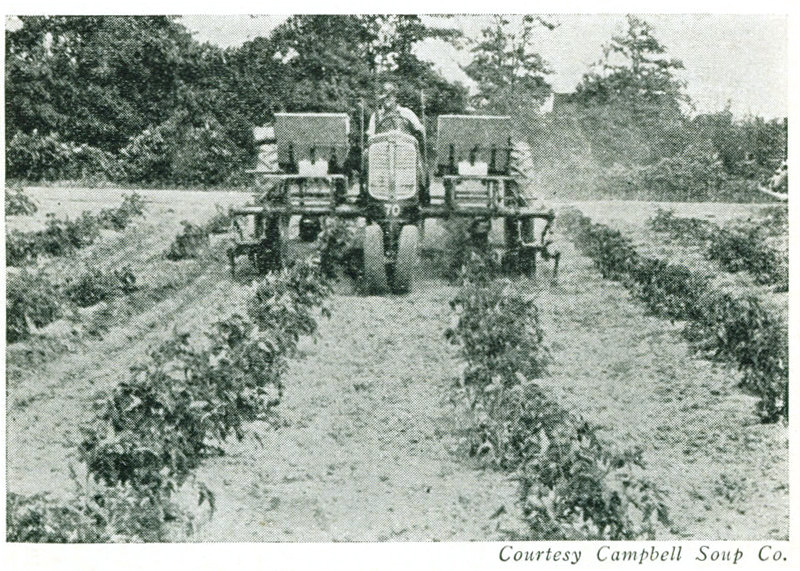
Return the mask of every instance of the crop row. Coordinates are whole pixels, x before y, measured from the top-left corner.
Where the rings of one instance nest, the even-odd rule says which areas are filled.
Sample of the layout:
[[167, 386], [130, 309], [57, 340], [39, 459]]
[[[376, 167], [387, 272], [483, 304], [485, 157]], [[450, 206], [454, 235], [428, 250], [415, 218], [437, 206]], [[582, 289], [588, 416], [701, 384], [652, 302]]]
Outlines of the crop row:
[[55, 257], [68, 255], [95, 242], [100, 235], [100, 229], [124, 230], [134, 217], [142, 216], [144, 209], [144, 204], [140, 195], [134, 193], [124, 197], [121, 205], [116, 208], [105, 208], [96, 214], [84, 212], [75, 219], [58, 219], [53, 213], [48, 214], [44, 230], [25, 232], [14, 230], [6, 235], [6, 258], [8, 266], [20, 266], [36, 261], [42, 254]]
[[741, 224], [721, 227], [709, 221], [688, 217], [677, 217], [672, 212], [659, 209], [654, 217], [649, 220], [649, 225], [654, 231], [667, 234], [674, 239], [688, 239], [700, 242], [704, 245], [704, 254], [709, 260], [716, 261], [726, 271], [734, 273], [744, 271], [752, 275], [756, 284], [776, 286], [776, 291], [788, 291], [788, 260], [771, 247], [766, 239], [767, 229], [751, 224]]
[[487, 264], [474, 260], [463, 273], [463, 284], [451, 304], [456, 316], [446, 335], [458, 348], [465, 366], [458, 392], [465, 398], [471, 416], [470, 451], [497, 468], [512, 472], [520, 484], [520, 502], [531, 540], [608, 540], [654, 538], [658, 524], [670, 525], [662, 494], [653, 484], [635, 473], [644, 466], [641, 450], [621, 451], [598, 438], [596, 427], [565, 408], [533, 380], [545, 375], [549, 359], [535, 303], [507, 280], [491, 280], [485, 270]]
[[110, 271], [104, 271], [97, 268], [88, 268], [57, 283], [48, 278], [43, 271], [33, 272], [25, 270], [7, 276], [6, 306], [6, 343], [14, 343], [28, 338], [34, 329], [43, 327], [68, 313], [71, 306], [88, 307], [120, 295], [127, 295], [137, 290], [136, 277], [130, 267], [124, 266]]
[[[308, 261], [269, 275], [254, 286], [244, 315], [234, 315], [217, 322], [199, 338], [177, 333], [150, 353], [146, 363], [133, 367], [129, 376], [99, 403], [94, 421], [83, 427], [79, 455], [88, 473], [86, 484], [73, 499], [55, 500], [41, 494], [27, 497], [8, 494], [7, 541], [53, 542], [157, 541], [166, 539], [166, 523], [191, 516], [178, 508], [174, 494], [188, 481], [203, 458], [220, 453], [222, 444], [230, 437], [244, 438], [244, 423], [258, 419], [271, 420], [283, 394], [283, 376], [287, 368], [287, 359], [296, 353], [299, 338], [316, 333], [318, 307], [327, 315], [324, 303], [331, 292], [316, 263]], [[213, 514], [214, 493], [200, 482], [197, 486], [199, 503], [209, 502]]]
[[603, 276], [620, 282], [655, 315], [686, 322], [683, 333], [697, 351], [712, 358], [734, 364], [742, 374], [740, 386], [759, 397], [757, 412], [763, 422], [773, 422], [782, 417], [788, 419], [788, 331], [786, 321], [768, 309], [753, 294], [737, 294], [721, 291], [712, 286], [709, 278], [682, 265], [668, 263], [660, 259], [640, 255], [630, 241], [619, 232], [605, 225], [595, 223], [578, 211], [566, 211], [560, 217], [562, 227], [569, 234], [579, 250], [592, 259]]

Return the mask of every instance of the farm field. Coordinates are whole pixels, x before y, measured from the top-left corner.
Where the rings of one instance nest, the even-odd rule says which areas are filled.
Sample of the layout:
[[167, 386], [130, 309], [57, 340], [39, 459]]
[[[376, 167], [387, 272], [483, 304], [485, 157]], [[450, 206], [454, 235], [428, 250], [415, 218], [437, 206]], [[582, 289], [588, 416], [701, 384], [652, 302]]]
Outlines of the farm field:
[[[409, 296], [360, 296], [342, 283], [333, 298], [331, 318], [321, 320], [318, 340], [304, 339], [285, 379], [286, 393], [278, 409], [283, 423], [278, 429], [252, 422], [243, 441], [230, 441], [223, 456], [204, 460], [196, 475], [216, 493], [216, 512], [189, 537], [175, 529], [175, 541], [416, 541], [497, 540], [519, 531], [516, 485], [505, 473], [482, 468], [463, 458], [460, 410], [447, 398], [460, 370], [454, 350], [443, 337], [452, 317], [448, 304], [456, 290], [431, 272]], [[563, 254], [559, 285], [525, 282], [538, 307], [553, 365], [541, 384], [569, 409], [600, 425], [604, 438], [645, 450], [646, 475], [666, 491], [675, 528], [662, 538], [743, 539], [788, 538], [788, 433], [785, 424], [760, 424], [753, 412], [754, 399], [736, 389], [736, 372], [693, 355], [680, 334], [680, 325], [650, 315], [618, 284], [604, 279], [564, 236], [558, 236]], [[7, 352], [7, 476], [9, 492], [63, 494], [72, 489], [68, 465], [79, 466], [74, 452], [81, 438], [78, 426], [92, 416], [92, 402], [122, 379], [128, 367], [142, 360], [150, 348], [174, 330], [200, 331], [214, 319], [242, 309], [250, 284], [230, 278], [222, 244], [214, 242], [205, 257], [173, 263], [162, 259], [182, 220], [203, 223], [222, 205], [247, 202], [247, 193], [143, 190], [147, 213], [122, 233], [110, 234], [76, 255], [86, 264], [130, 263], [141, 283], [164, 292], [132, 311], [117, 311], [111, 327], [99, 337], [86, 334], [87, 314], [50, 324], [37, 338], [12, 345]], [[662, 255], [685, 255], [697, 265], [708, 264], [690, 248], [662, 245], [643, 223], [659, 206], [687, 216], [711, 216], [719, 223], [756, 213], [763, 205], [616, 203], [574, 203], [588, 216], [634, 235], [638, 247]], [[8, 228], [35, 229], [49, 212], [70, 216], [116, 204], [130, 191], [35, 188], [28, 193], [40, 206], [36, 217], [9, 217]], [[785, 303], [787, 294], [766, 294], [777, 304]], [[52, 272], [71, 261], [44, 262]], [[429, 246], [435, 242], [436, 232], [428, 232]]]

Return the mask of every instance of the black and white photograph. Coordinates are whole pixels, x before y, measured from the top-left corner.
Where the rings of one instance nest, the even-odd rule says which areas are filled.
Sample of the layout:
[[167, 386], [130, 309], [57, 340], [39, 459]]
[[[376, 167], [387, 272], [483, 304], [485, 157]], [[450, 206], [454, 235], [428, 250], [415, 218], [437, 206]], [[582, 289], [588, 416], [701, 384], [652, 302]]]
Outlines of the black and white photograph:
[[790, 541], [789, 345], [790, 323], [789, 125], [791, 64], [789, 3], [765, 4], [763, 13], [667, 13], [640, 6], [632, 11], [561, 13], [526, 5], [526, 13], [292, 13], [292, 5], [261, 7], [286, 14], [121, 14], [25, 15], [24, 5], [5, 17], [5, 539], [18, 568], [40, 568], [23, 555], [34, 544], [179, 544], [187, 559], [199, 544], [264, 544], [262, 568], [296, 568], [269, 558], [269, 544], [378, 544], [487, 544], [474, 568], [735, 565], [787, 568], [800, 563]]

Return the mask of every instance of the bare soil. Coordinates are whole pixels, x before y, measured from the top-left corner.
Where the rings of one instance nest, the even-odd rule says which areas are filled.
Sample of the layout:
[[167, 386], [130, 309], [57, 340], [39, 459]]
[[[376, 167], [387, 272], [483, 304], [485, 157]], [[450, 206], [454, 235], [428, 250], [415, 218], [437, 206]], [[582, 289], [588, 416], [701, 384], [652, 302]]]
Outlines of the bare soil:
[[[449, 396], [460, 368], [443, 335], [450, 319], [448, 302], [455, 290], [438, 279], [427, 278], [408, 296], [364, 297], [342, 287], [332, 300], [333, 317], [322, 321], [318, 341], [304, 340], [300, 356], [290, 364], [279, 429], [253, 422], [244, 441], [228, 443], [225, 456], [205, 460], [196, 477], [216, 492], [216, 511], [210, 519], [204, 516], [193, 536], [176, 532], [175, 540], [206, 541], [418, 541], [493, 540], [521, 530], [514, 482], [504, 473], [482, 469], [464, 455], [459, 440], [463, 422]], [[618, 285], [604, 279], [562, 238], [562, 274], [558, 286], [527, 280], [520, 282], [537, 298], [553, 358], [551, 372], [540, 381], [570, 408], [601, 425], [604, 436], [617, 444], [644, 448], [648, 475], [667, 491], [676, 530], [664, 536], [703, 539], [788, 538], [788, 435], [786, 425], [760, 425], [752, 413], [754, 400], [735, 389], [736, 373], [692, 355], [680, 336], [680, 325], [650, 316]], [[242, 310], [248, 284], [230, 278], [219, 243], [205, 259], [175, 263], [162, 261], [161, 254], [184, 220], [203, 221], [214, 212], [214, 203], [245, 202], [246, 194], [141, 191], [150, 208], [148, 217], [118, 236], [107, 236], [81, 256], [130, 261], [145, 282], [162, 283], [174, 276], [174, 288], [163, 297], [118, 318], [101, 339], [87, 337], [75, 324], [42, 332], [42, 338], [69, 345], [69, 351], [57, 351], [32, 360], [17, 346], [9, 347], [7, 367], [17, 372], [7, 385], [7, 479], [9, 492], [67, 494], [71, 488], [68, 463], [75, 464], [80, 424], [92, 416], [92, 402], [125, 377], [129, 366], [144, 359], [148, 349], [177, 329], [199, 331], [216, 317]], [[30, 192], [40, 204], [91, 204], [90, 208], [118, 204], [124, 191], [44, 189]], [[614, 212], [628, 212], [628, 219], [646, 219], [656, 207], [622, 204]], [[596, 212], [610, 212], [609, 205], [599, 204]]]

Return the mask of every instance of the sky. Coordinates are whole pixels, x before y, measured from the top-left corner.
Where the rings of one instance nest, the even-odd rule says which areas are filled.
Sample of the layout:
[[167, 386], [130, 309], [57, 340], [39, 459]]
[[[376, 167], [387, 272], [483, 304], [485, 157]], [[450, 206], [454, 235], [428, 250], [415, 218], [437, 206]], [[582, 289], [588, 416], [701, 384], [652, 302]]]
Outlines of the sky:
[[[649, 14], [642, 16], [653, 26], [655, 36], [667, 49], [667, 56], [682, 60], [686, 68], [679, 74], [687, 83], [687, 90], [698, 112], [720, 111], [730, 101], [732, 111], [738, 116], [759, 115], [768, 118], [785, 117], [788, 111], [787, 92], [787, 18], [781, 15], [727, 14]], [[625, 17], [621, 14], [560, 14], [547, 17], [548, 21], [559, 24], [554, 31], [542, 30], [535, 39], [535, 47], [549, 63], [554, 72], [547, 78], [557, 92], [571, 92], [592, 63], [600, 59], [603, 45], [624, 28]], [[268, 35], [286, 16], [213, 15], [209, 16], [183, 16], [182, 20], [199, 41], [207, 41], [224, 47], [240, 45], [253, 37]], [[430, 41], [416, 47], [419, 57], [432, 62], [448, 79], [471, 83], [461, 69], [470, 59], [468, 50], [460, 51], [442, 42]], [[482, 16], [456, 16], [451, 20], [470, 37], [477, 38], [488, 17]]]

